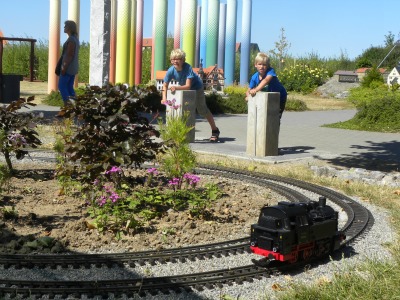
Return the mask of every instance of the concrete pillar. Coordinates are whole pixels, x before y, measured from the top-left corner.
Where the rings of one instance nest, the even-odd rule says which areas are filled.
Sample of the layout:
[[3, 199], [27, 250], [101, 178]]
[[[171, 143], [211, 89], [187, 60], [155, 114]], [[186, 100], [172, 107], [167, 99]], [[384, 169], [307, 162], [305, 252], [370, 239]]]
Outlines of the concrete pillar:
[[90, 85], [94, 85], [102, 87], [108, 85], [109, 81], [110, 63], [110, 31], [111, 9], [111, 0], [97, 1], [99, 0], [91, 0], [90, 27], [90, 73], [89, 81]]
[[248, 111], [247, 134], [247, 154], [251, 156], [261, 157], [268, 156], [278, 156], [278, 144], [280, 121], [279, 117], [280, 101], [280, 93], [273, 93], [259, 92], [253, 97], [249, 96], [248, 101]]
[[190, 143], [195, 141], [195, 132], [196, 110], [196, 105], [195, 107], [196, 99], [196, 92], [191, 90], [185, 90], [175, 91], [173, 94], [169, 89], [167, 92], [167, 100], [175, 100], [176, 110], [168, 106], [166, 111], [167, 121], [168, 123], [168, 118], [173, 117], [182, 117], [186, 111], [189, 115], [186, 125], [189, 127], [193, 127], [191, 131], [187, 134], [187, 139]]

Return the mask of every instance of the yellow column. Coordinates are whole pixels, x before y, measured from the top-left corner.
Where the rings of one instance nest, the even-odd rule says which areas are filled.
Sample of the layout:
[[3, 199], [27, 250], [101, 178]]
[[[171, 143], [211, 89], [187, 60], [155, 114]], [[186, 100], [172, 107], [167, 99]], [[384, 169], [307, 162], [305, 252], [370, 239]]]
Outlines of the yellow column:
[[131, 12], [129, 0], [118, 0], [117, 5], [117, 37], [116, 60], [116, 83], [129, 83], [129, 73], [130, 51], [130, 12]]

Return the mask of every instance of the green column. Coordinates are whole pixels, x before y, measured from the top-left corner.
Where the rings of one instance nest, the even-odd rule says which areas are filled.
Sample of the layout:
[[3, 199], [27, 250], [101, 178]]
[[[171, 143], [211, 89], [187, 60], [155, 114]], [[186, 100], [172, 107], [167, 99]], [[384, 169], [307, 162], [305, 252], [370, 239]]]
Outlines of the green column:
[[219, 0], [208, 0], [208, 11], [207, 16], [208, 14], [207, 35], [207, 41], [206, 60], [207, 66], [203, 66], [205, 67], [212, 66], [217, 64], [218, 52], [218, 47], [219, 25]]
[[182, 46], [182, 50], [184, 50], [186, 54], [186, 62], [193, 66], [194, 66], [195, 62], [196, 37], [197, 9], [197, 0], [184, 0], [182, 3]]
[[168, 5], [167, 0], [154, 0], [153, 5], [153, 49], [154, 57], [153, 74], [153, 78], [155, 78], [156, 71], [165, 69], [166, 59], [166, 49], [167, 27], [167, 15]]

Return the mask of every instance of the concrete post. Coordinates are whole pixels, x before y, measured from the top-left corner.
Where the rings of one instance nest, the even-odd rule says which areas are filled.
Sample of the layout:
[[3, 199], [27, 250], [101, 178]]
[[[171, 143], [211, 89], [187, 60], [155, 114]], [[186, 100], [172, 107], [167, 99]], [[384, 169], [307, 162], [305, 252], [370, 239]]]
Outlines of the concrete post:
[[259, 92], [253, 97], [249, 96], [248, 101], [248, 112], [247, 135], [247, 154], [253, 156], [259, 157], [270, 156], [278, 156], [278, 142], [280, 122], [279, 116], [280, 102], [280, 93], [273, 93]]
[[109, 82], [110, 60], [110, 30], [111, 8], [111, 0], [99, 1], [93, 0], [91, 1], [90, 34], [90, 74], [89, 81], [90, 85], [96, 85], [102, 87], [107, 86]]
[[168, 89], [167, 96], [167, 100], [171, 101], [175, 100], [175, 105], [177, 108], [175, 109], [171, 107], [167, 106], [166, 115], [168, 123], [168, 118], [173, 117], [182, 117], [186, 111], [189, 114], [186, 125], [189, 127], [193, 127], [191, 131], [187, 134], [187, 140], [191, 143], [195, 141], [195, 131], [196, 109], [195, 105], [196, 101], [196, 92], [191, 90], [186, 90], [176, 91], [173, 93]]

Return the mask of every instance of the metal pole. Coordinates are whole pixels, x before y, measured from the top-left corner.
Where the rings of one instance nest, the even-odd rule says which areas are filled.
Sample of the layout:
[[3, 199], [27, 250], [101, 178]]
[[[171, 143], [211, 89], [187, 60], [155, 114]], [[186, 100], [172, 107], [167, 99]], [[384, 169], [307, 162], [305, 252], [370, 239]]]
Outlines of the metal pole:
[[380, 63], [377, 67], [378, 69], [386, 59], [395, 48], [396, 46], [400, 44], [400, 40], [396, 41], [396, 42], [392, 48], [382, 61]]

